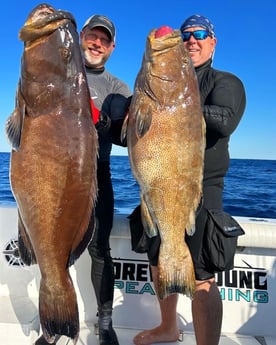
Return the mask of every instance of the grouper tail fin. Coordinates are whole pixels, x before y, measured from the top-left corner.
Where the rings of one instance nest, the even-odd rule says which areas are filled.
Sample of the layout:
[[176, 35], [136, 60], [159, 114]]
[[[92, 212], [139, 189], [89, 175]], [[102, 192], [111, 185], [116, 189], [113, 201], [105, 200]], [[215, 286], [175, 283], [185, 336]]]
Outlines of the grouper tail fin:
[[158, 284], [157, 293], [159, 298], [162, 299], [166, 298], [169, 295], [175, 293], [180, 293], [185, 295], [188, 297], [193, 298], [194, 293], [195, 289], [195, 279], [194, 268], [190, 252], [185, 242], [183, 242], [183, 245], [179, 244], [178, 247], [174, 253], [174, 257], [168, 260], [167, 255], [162, 254], [168, 252], [163, 243], [161, 243], [159, 255], [158, 270], [159, 273], [158, 278]]
[[55, 288], [52, 292], [51, 284], [47, 284], [46, 279], [41, 279], [39, 298], [39, 309], [40, 321], [44, 337], [51, 345], [54, 342], [56, 335], [63, 335], [72, 339], [75, 345], [77, 341], [79, 333], [79, 317], [77, 301], [75, 290], [69, 274], [68, 274], [62, 285], [59, 289]]

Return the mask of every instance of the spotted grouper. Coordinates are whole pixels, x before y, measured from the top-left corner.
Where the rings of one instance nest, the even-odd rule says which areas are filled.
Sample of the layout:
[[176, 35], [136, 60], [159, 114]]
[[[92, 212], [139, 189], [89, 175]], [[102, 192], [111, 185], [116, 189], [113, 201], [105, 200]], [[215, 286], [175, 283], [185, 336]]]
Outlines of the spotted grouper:
[[199, 90], [196, 75], [188, 52], [184, 47], [179, 30], [174, 30], [166, 26], [150, 32], [148, 37], [141, 68], [136, 78], [134, 92], [128, 115], [122, 133], [122, 137], [126, 136], [129, 156], [132, 172], [140, 187], [142, 221], [147, 233], [150, 238], [159, 232], [161, 241], [158, 264], [158, 286], [157, 293], [161, 299], [172, 293], [181, 293], [193, 297], [195, 285], [194, 269], [189, 249], [185, 241], [185, 233], [192, 235], [195, 228], [195, 214], [202, 196], [202, 185], [205, 143], [205, 124], [201, 108]]
[[97, 196], [96, 166], [98, 146], [97, 134], [91, 119], [90, 100], [89, 92], [79, 44], [79, 39], [74, 18], [70, 13], [56, 9], [46, 4], [42, 4], [33, 9], [19, 33], [19, 37], [24, 43], [24, 50], [21, 63], [21, 73], [17, 92], [15, 109], [7, 121], [6, 128], [7, 134], [12, 146], [10, 170], [11, 187], [18, 206], [19, 230], [19, 251], [24, 262], [29, 265], [35, 263], [39, 265], [41, 276], [39, 295], [39, 315], [44, 336], [49, 343], [53, 342], [56, 334], [65, 335], [77, 341], [79, 330], [79, 320], [76, 294], [69, 272], [69, 267], [83, 252], [90, 240], [94, 229], [94, 206]]

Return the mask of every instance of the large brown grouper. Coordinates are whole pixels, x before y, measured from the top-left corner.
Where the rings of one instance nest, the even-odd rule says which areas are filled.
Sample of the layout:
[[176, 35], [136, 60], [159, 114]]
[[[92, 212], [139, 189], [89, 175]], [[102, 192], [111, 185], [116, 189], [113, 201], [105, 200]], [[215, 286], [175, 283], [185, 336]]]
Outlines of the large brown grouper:
[[20, 31], [19, 38], [24, 41], [24, 52], [22, 58], [21, 72], [16, 99], [16, 108], [8, 120], [6, 130], [13, 149], [11, 155], [10, 177], [12, 190], [17, 203], [19, 216], [19, 248], [22, 258], [26, 264], [38, 263], [41, 274], [39, 297], [39, 312], [43, 333], [48, 342], [52, 343], [56, 334], [61, 334], [73, 338], [76, 343], [79, 331], [78, 309], [75, 291], [69, 272], [69, 267], [83, 251], [90, 240], [94, 227], [94, 206], [97, 194], [96, 170], [97, 154], [97, 134], [91, 119], [90, 97], [77, 34], [75, 21], [70, 13], [55, 9], [47, 4], [41, 4], [31, 12], [25, 24]]
[[140, 186], [142, 220], [147, 233], [151, 237], [159, 232], [161, 238], [161, 242], [158, 266], [159, 275], [158, 282], [158, 294], [161, 299], [169, 294], [177, 292], [192, 296], [194, 291], [195, 281], [193, 265], [188, 247], [185, 242], [185, 231], [192, 236], [195, 224], [195, 213], [202, 195], [202, 185], [205, 142], [205, 124], [201, 108], [199, 92], [196, 76], [188, 51], [184, 47], [179, 30], [174, 31], [166, 26], [156, 30], [152, 30], [149, 34], [141, 68], [136, 78], [134, 93], [122, 136], [127, 136], [128, 152], [133, 174]]

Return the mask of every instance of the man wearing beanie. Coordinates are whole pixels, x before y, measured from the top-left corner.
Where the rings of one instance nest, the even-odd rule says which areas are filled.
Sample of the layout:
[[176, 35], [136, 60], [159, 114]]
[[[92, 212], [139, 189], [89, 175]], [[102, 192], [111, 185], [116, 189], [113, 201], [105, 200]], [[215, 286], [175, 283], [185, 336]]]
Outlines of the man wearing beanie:
[[[196, 222], [196, 230], [194, 236], [186, 236], [186, 241], [189, 247], [193, 260], [196, 278], [196, 287], [194, 297], [192, 301], [192, 311], [194, 328], [197, 345], [219, 345], [222, 321], [222, 303], [220, 295], [215, 279], [216, 270], [212, 265], [204, 250], [206, 243], [204, 233], [207, 226], [207, 209], [223, 210], [222, 196], [225, 176], [229, 166], [229, 158], [228, 145], [231, 135], [237, 127], [245, 109], [246, 100], [244, 87], [240, 79], [230, 73], [217, 70], [212, 67], [212, 61], [217, 41], [213, 25], [208, 18], [201, 15], [193, 15], [184, 21], [180, 29], [184, 45], [189, 52], [194, 67], [197, 75], [201, 98], [202, 109], [206, 125], [206, 145], [204, 167], [203, 192], [203, 203], [197, 215]], [[178, 340], [179, 334], [176, 311], [178, 298], [178, 294], [173, 294], [163, 300], [159, 300], [161, 315], [161, 324], [155, 328], [141, 332], [134, 337], [134, 345], [147, 345], [164, 342], [174, 342]], [[158, 273], [156, 264], [158, 260], [158, 249], [155, 260], [150, 261], [154, 285], [157, 286]]]

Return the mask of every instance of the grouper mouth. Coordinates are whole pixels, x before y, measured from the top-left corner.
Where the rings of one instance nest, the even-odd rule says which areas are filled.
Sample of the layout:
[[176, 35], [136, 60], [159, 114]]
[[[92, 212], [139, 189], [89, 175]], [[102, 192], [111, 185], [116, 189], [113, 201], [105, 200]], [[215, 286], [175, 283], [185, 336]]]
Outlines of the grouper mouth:
[[19, 32], [19, 39], [25, 42], [32, 41], [37, 39], [43, 36], [50, 34], [58, 28], [71, 21], [76, 28], [76, 22], [74, 18], [71, 13], [64, 11], [60, 10], [56, 10], [51, 6], [45, 3], [39, 5], [33, 9], [24, 25]]

